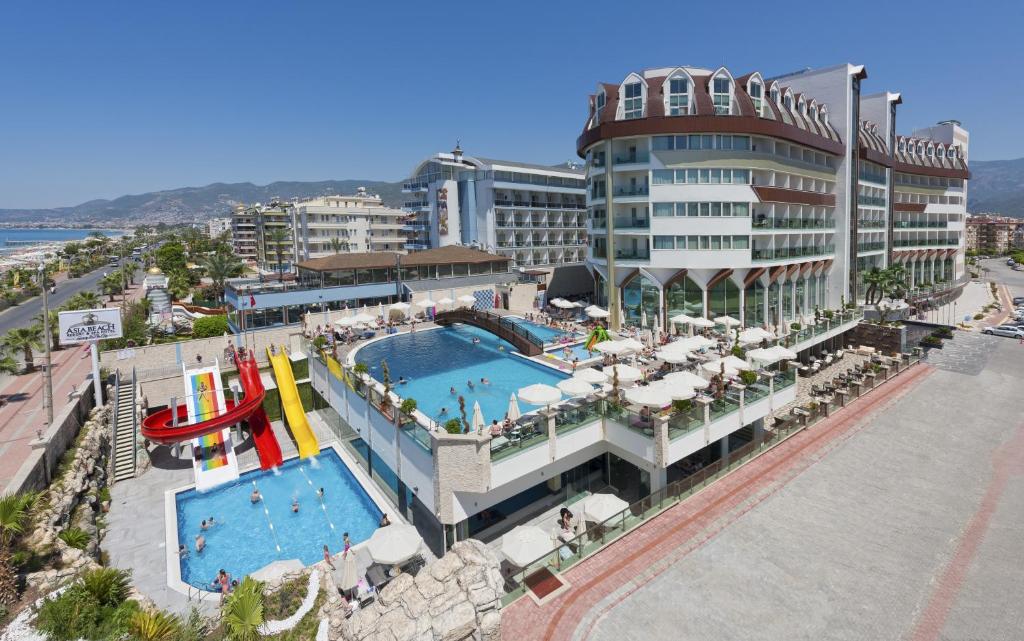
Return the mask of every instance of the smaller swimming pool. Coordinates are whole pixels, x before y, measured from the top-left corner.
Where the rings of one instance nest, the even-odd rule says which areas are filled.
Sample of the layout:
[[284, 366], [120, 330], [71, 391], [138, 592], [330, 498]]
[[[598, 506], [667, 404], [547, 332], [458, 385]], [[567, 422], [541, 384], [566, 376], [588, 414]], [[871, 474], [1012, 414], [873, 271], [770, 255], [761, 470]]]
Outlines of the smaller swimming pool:
[[507, 316], [506, 318], [514, 324], [530, 331], [545, 343], [554, 343], [565, 337], [572, 337], [576, 336], [573, 332], [569, 332], [556, 328], [532, 322], [519, 317]]
[[[176, 494], [177, 541], [187, 547], [189, 554], [180, 561], [182, 582], [207, 590], [219, 569], [223, 568], [234, 578], [240, 579], [276, 560], [297, 559], [307, 566], [321, 559], [325, 543], [333, 554], [343, 549], [343, 533], [348, 532], [353, 545], [368, 539], [378, 526], [382, 513], [333, 449], [325, 449], [315, 459], [293, 459], [285, 462], [276, 473], [257, 470], [243, 474], [236, 482], [202, 493], [193, 489]], [[206, 538], [206, 547], [201, 554], [195, 551], [195, 537], [199, 533]], [[264, 499], [254, 505], [249, 499], [255, 484]], [[201, 532], [201, 522], [212, 517], [217, 523], [211, 528]], [[299, 500], [299, 513], [293, 513], [291, 507], [293, 499]], [[322, 502], [316, 494], [321, 486], [325, 491]]]

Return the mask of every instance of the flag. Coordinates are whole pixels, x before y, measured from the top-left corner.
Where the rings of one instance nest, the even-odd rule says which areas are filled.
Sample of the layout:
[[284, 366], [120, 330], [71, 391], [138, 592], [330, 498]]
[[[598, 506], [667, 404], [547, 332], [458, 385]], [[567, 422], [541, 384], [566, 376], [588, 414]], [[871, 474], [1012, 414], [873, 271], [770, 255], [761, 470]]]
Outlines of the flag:
[[256, 306], [256, 299], [252, 293], [250, 293], [249, 301], [249, 305], [251, 308]]

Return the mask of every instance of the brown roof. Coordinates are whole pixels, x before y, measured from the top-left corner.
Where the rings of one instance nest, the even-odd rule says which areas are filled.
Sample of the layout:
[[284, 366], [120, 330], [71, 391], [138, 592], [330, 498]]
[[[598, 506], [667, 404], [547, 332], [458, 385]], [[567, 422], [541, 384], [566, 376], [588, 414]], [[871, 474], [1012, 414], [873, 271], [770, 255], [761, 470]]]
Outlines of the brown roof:
[[511, 260], [508, 256], [497, 255], [467, 247], [451, 245], [403, 255], [391, 252], [353, 253], [341, 253], [297, 263], [299, 268], [315, 271], [324, 271], [395, 267], [398, 256], [401, 256], [401, 266], [413, 266], [447, 264], [477, 264], [491, 262], [507, 262]]

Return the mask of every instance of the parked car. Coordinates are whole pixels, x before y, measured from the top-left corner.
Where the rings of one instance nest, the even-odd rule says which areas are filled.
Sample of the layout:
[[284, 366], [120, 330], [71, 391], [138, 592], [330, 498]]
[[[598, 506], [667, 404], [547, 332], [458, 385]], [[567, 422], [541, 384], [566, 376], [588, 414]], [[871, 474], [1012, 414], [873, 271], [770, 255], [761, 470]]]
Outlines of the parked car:
[[1000, 326], [984, 328], [983, 333], [985, 334], [1015, 338], [1024, 339], [1024, 327], [1020, 327], [1012, 325], [1002, 325]]
[[1024, 305], [1024, 296], [1013, 297], [1013, 304], [1016, 306], [1020, 305]]

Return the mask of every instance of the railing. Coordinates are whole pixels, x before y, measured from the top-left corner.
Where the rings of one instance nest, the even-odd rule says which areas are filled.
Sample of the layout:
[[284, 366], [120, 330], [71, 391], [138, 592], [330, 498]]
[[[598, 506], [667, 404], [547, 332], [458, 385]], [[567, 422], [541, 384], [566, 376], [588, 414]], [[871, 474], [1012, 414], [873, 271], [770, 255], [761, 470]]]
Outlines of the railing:
[[407, 183], [403, 183], [402, 189], [405, 191], [419, 191], [428, 189], [430, 183], [424, 182], [411, 182]]
[[628, 164], [645, 163], [649, 162], [649, 155], [645, 153], [630, 153], [632, 154], [616, 155], [614, 157], [614, 162], [616, 165], [623, 164]]
[[885, 249], [885, 242], [872, 242], [868, 243], [858, 243], [857, 248], [858, 253], [865, 252], [882, 250]]
[[766, 218], [757, 220], [752, 223], [752, 227], [756, 229], [835, 229], [835, 221], [831, 219], [790, 219]]
[[877, 221], [859, 220], [857, 224], [859, 229], [884, 229], [886, 225], [885, 221]]
[[555, 417], [556, 421], [556, 435], [561, 436], [576, 429], [596, 420], [600, 417], [600, 404], [597, 400], [576, 405], [561, 406]]
[[894, 247], [913, 247], [936, 246], [959, 246], [959, 240], [953, 239], [931, 239], [929, 240], [897, 240], [893, 242]]
[[752, 249], [752, 261], [766, 261], [815, 256], [822, 256], [834, 254], [835, 250], [834, 245], [830, 244], [831, 245], [795, 247], [787, 247], [772, 249]]
[[948, 229], [948, 221], [895, 221], [893, 225], [895, 229]]
[[861, 180], [865, 180], [884, 185], [887, 184], [886, 176], [883, 174], [878, 174], [862, 170], [859, 175]]
[[884, 207], [886, 203], [885, 202], [885, 198], [879, 197], [872, 197], [868, 196], [858, 195], [857, 200], [858, 205], [874, 206], [879, 207]]
[[617, 196], [627, 197], [632, 196], [646, 196], [650, 193], [648, 187], [644, 186], [637, 186], [635, 187], [616, 187], [614, 190], [614, 195]]
[[622, 218], [616, 217], [614, 220], [614, 225], [617, 231], [621, 229], [627, 229], [644, 230], [649, 229], [650, 225], [649, 219], [643, 218], [631, 219], [633, 218]]
[[492, 463], [512, 455], [521, 453], [523, 451], [548, 440], [549, 436], [545, 418], [539, 415], [535, 415], [513, 428], [507, 435], [493, 437], [490, 441], [490, 454]]
[[133, 469], [135, 469], [134, 458], [136, 455], [138, 445], [139, 423], [139, 412], [135, 405], [138, 393], [136, 369], [133, 365], [131, 382], [132, 388], [132, 445]]
[[440, 325], [446, 325], [457, 322], [473, 325], [490, 332], [511, 343], [521, 352], [529, 356], [535, 356], [543, 353], [544, 340], [528, 329], [515, 323], [510, 319], [488, 311], [465, 308], [436, 313], [434, 322]]

